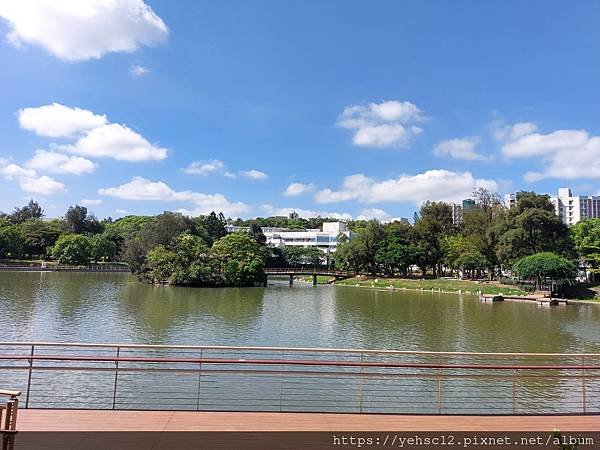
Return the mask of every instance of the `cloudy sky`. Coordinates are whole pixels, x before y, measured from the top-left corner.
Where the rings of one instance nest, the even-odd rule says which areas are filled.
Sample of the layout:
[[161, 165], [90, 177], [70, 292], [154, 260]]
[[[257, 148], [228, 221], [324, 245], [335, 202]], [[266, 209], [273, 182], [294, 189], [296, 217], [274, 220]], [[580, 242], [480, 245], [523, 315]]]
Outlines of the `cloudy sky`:
[[33, 197], [42, 203], [48, 216], [61, 215], [70, 204], [84, 204], [100, 217], [179, 210], [197, 215], [219, 210], [232, 217], [265, 216], [295, 210], [306, 216], [319, 214], [346, 217], [410, 217], [424, 200], [461, 201], [479, 185], [502, 193], [523, 189], [551, 193], [565, 185], [582, 195], [600, 192], [600, 2], [586, 1], [571, 3], [552, 1], [325, 1], [75, 0], [0, 0], [0, 209], [7, 211]]

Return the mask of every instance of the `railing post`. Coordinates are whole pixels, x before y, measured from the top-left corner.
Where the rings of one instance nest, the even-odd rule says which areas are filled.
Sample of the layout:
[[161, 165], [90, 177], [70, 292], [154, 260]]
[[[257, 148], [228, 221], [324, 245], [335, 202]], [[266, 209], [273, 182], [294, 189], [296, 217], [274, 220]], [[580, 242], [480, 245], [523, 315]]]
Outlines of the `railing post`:
[[442, 369], [440, 366], [437, 379], [438, 395], [437, 402], [438, 410], [438, 414], [442, 414], [442, 383], [441, 385], [442, 377]]
[[359, 389], [359, 412], [363, 414], [363, 408], [364, 388], [364, 365], [361, 364], [364, 362], [364, 354], [362, 351], [360, 354], [361, 368], [360, 372]]
[[113, 393], [112, 410], [115, 410], [116, 406], [117, 382], [118, 384], [118, 373], [119, 363], [118, 359], [120, 356], [120, 346], [117, 346], [117, 351], [115, 365], [115, 369], [114, 384]]
[[586, 393], [586, 388], [585, 379], [586, 375], [585, 364], [585, 355], [582, 355], [581, 361], [582, 367], [582, 378], [581, 376], [582, 382], [582, 406], [583, 414], [587, 414], [587, 407], [586, 402], [587, 404]]
[[516, 369], [513, 369], [512, 386], [512, 414], [515, 415], [516, 413]]
[[33, 360], [35, 345], [31, 345], [31, 348], [29, 362], [28, 378], [27, 389], [25, 406], [26, 410], [29, 406], [30, 392], [32, 377], [33, 364]]
[[283, 394], [283, 387], [284, 367], [284, 360], [285, 356], [283, 350], [281, 353], [281, 369], [280, 386], [279, 411], [282, 412]]
[[[201, 390], [201, 377], [202, 363], [200, 360], [198, 370], [198, 377], [197, 398], [197, 405], [196, 410], [199, 411], [200, 400]], [[203, 349], [200, 349], [200, 358], [202, 361], [203, 357]]]

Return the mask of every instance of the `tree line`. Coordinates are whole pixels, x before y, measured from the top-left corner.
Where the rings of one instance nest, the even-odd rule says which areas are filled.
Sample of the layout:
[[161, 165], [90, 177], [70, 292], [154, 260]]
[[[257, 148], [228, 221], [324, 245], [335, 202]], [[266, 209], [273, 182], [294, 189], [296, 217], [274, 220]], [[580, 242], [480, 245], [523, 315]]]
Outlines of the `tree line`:
[[[560, 221], [548, 196], [529, 192], [518, 193], [515, 207], [508, 209], [500, 202], [498, 195], [484, 189], [474, 192], [475, 206], [463, 211], [461, 224], [453, 224], [451, 205], [441, 202], [426, 202], [415, 216], [415, 223], [367, 221], [349, 221], [348, 226], [354, 232], [351, 240], [341, 236], [337, 250], [328, 261], [318, 249], [297, 247], [268, 248], [261, 226], [320, 228], [325, 218], [306, 219], [278, 217], [260, 218], [248, 221], [236, 220], [235, 224], [249, 227], [249, 233], [227, 235], [225, 216], [214, 213], [194, 218], [168, 212], [154, 216], [127, 216], [116, 220], [95, 218], [83, 205], [70, 206], [63, 217], [47, 220], [39, 204], [34, 201], [9, 213], [0, 213], [0, 258], [18, 260], [51, 260], [63, 264], [85, 265], [94, 262], [122, 261], [128, 264], [133, 273], [148, 281], [178, 284], [221, 285], [249, 285], [262, 280], [264, 267], [276, 267], [324, 264], [378, 276], [412, 276], [416, 267], [420, 276], [442, 276], [460, 273], [466, 278], [497, 277], [507, 270], [518, 268], [524, 276], [536, 278], [530, 271], [552, 270], [565, 276], [573, 277], [573, 267], [584, 264], [596, 278], [600, 272], [600, 219], [585, 220], [569, 228]], [[517, 265], [518, 260], [543, 253], [544, 265], [537, 259]]]
[[[426, 202], [415, 216], [415, 225], [398, 222], [383, 224], [375, 219], [355, 228], [356, 234], [352, 240], [345, 240], [339, 245], [335, 256], [337, 265], [357, 272], [388, 276], [410, 276], [415, 267], [419, 268], [420, 275], [443, 276], [461, 273], [464, 277], [475, 278], [484, 276], [494, 279], [509, 270], [526, 279], [538, 279], [544, 275], [573, 279], [576, 275], [579, 262], [586, 265], [594, 276], [598, 276], [600, 264], [600, 219], [585, 220], [569, 228], [560, 221], [548, 196], [529, 192], [518, 192], [515, 207], [507, 208], [502, 204], [498, 195], [485, 189], [479, 189], [473, 193], [476, 204], [462, 212], [462, 220], [458, 225], [453, 222], [451, 205], [441, 202]], [[547, 265], [539, 265], [540, 258], [545, 261]], [[527, 259], [534, 255], [538, 255], [537, 259]]]

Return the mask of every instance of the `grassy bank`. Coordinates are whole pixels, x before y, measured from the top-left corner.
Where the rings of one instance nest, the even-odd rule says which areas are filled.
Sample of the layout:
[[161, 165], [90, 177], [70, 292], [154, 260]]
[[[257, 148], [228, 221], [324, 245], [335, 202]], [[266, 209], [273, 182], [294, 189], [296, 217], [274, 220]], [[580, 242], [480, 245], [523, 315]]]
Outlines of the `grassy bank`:
[[357, 277], [335, 282], [339, 285], [370, 287], [382, 289], [387, 288], [391, 285], [396, 289], [429, 290], [433, 289], [448, 292], [456, 292], [460, 291], [474, 293], [481, 291], [485, 294], [497, 294], [502, 293], [506, 295], [526, 295], [528, 293], [516, 287], [493, 283], [482, 283], [473, 281], [463, 280], [431, 279], [422, 280], [389, 278], [373, 278]]

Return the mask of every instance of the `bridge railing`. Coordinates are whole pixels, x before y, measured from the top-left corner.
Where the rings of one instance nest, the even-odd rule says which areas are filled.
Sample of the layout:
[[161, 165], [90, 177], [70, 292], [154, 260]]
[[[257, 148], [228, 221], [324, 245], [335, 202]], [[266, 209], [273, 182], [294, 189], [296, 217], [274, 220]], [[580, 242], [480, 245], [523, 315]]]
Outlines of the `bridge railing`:
[[382, 350], [259, 347], [128, 345], [96, 344], [17, 343], [0, 343], [0, 385], [22, 390], [24, 408], [68, 408], [170, 410], [281, 411], [374, 413], [481, 414], [600, 414], [600, 354], [495, 353], [391, 351]]
[[264, 272], [268, 275], [285, 274], [285, 275], [294, 274], [309, 274], [337, 276], [346, 276], [351, 277], [356, 275], [356, 273], [352, 271], [337, 270], [333, 270], [325, 268], [314, 266], [307, 266], [305, 267], [274, 268], [266, 268]]

